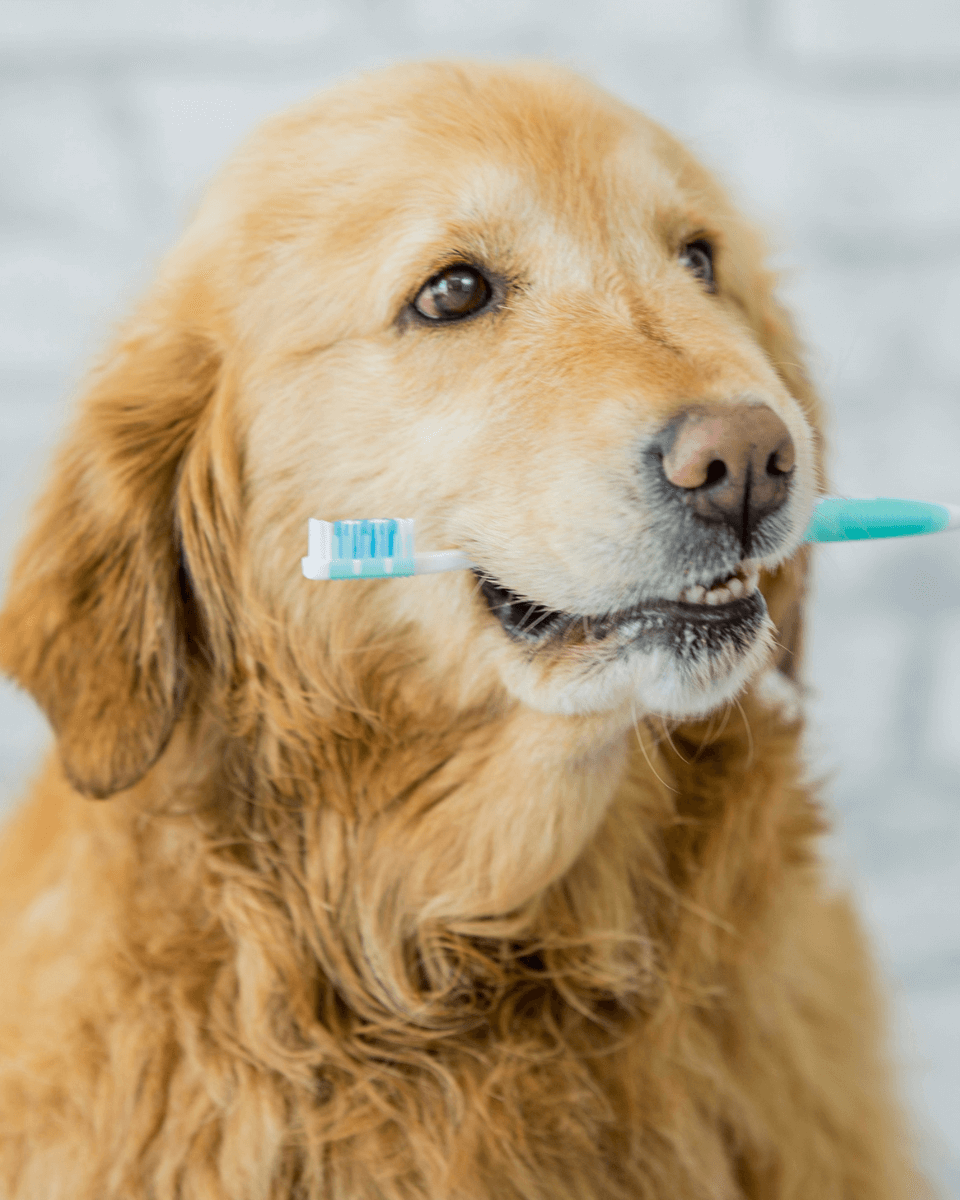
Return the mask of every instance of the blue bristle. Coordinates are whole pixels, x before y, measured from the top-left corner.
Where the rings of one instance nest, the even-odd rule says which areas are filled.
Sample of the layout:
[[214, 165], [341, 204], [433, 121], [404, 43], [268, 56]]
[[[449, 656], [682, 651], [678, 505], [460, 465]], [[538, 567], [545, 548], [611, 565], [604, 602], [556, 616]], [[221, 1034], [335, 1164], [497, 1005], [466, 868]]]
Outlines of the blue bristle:
[[355, 520], [337, 522], [335, 528], [337, 536], [336, 551], [336, 557], [340, 559], [354, 559]]
[[398, 525], [395, 519], [377, 520], [346, 520], [333, 522], [333, 559], [346, 561], [395, 557], [398, 551]]

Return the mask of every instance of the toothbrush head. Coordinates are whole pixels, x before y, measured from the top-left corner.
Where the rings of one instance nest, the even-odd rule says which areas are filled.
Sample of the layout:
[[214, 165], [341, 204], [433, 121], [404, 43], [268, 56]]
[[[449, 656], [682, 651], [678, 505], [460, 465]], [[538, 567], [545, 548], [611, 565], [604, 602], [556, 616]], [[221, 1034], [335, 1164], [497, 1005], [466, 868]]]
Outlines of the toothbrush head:
[[414, 550], [414, 521], [409, 519], [346, 520], [331, 522], [309, 519], [308, 555], [302, 559], [303, 574], [310, 579], [386, 578], [414, 575], [415, 571]]

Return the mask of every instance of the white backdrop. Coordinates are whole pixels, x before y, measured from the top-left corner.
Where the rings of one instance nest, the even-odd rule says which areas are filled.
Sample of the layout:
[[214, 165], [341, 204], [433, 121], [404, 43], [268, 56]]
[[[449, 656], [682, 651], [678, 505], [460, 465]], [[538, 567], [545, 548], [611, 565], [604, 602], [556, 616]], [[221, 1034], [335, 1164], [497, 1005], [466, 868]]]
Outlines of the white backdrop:
[[[0, 0], [0, 586], [46, 458], [63, 424], [83, 366], [145, 284], [215, 166], [257, 119], [347, 74], [402, 58], [455, 54], [493, 58], [542, 55], [578, 68], [672, 128], [713, 166], [772, 233], [785, 290], [811, 345], [815, 373], [833, 408], [831, 479], [838, 492], [960, 499], [960, 4], [950, 0], [167, 0]], [[817, 769], [830, 771], [838, 832], [831, 844], [837, 875], [857, 890], [894, 988], [898, 1043], [914, 1111], [944, 1197], [960, 1200], [960, 537], [956, 535], [819, 550], [807, 675], [814, 690], [810, 756]], [[45, 725], [28, 700], [3, 683], [0, 687], [0, 813], [13, 803], [46, 740]]]

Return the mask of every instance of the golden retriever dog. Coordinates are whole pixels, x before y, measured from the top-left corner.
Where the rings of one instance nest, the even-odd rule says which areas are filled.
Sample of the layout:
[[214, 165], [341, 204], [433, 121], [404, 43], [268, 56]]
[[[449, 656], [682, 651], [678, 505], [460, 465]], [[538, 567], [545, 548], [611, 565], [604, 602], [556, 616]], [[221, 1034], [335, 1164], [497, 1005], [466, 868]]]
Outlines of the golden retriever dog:
[[[218, 177], [156, 283], [94, 374], [13, 572], [0, 627], [3, 667], [48, 714], [57, 750], [5, 832], [1, 852], [0, 1195], [9, 1200], [910, 1200], [923, 1192], [887, 1059], [881, 992], [851, 903], [828, 884], [817, 846], [827, 822], [803, 760], [797, 685], [808, 552], [801, 541], [822, 481], [822, 414], [755, 234], [707, 172], [665, 131], [593, 86], [547, 65], [402, 65], [336, 89], [266, 124]], [[420, 549], [461, 549], [477, 568], [393, 580], [309, 581], [301, 572], [309, 518], [413, 517]]]

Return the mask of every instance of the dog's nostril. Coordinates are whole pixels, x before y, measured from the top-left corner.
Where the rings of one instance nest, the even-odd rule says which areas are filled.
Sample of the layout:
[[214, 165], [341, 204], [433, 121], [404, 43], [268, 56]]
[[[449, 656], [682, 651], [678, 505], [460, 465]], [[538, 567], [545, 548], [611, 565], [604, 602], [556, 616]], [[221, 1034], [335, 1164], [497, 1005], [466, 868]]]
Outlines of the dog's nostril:
[[787, 446], [782, 446], [769, 455], [766, 466], [766, 473], [770, 476], [785, 476], [791, 474], [794, 466], [793, 444], [791, 440]]
[[722, 460], [714, 459], [708, 465], [703, 486], [709, 486], [722, 480], [727, 475], [727, 469], [726, 465]]

